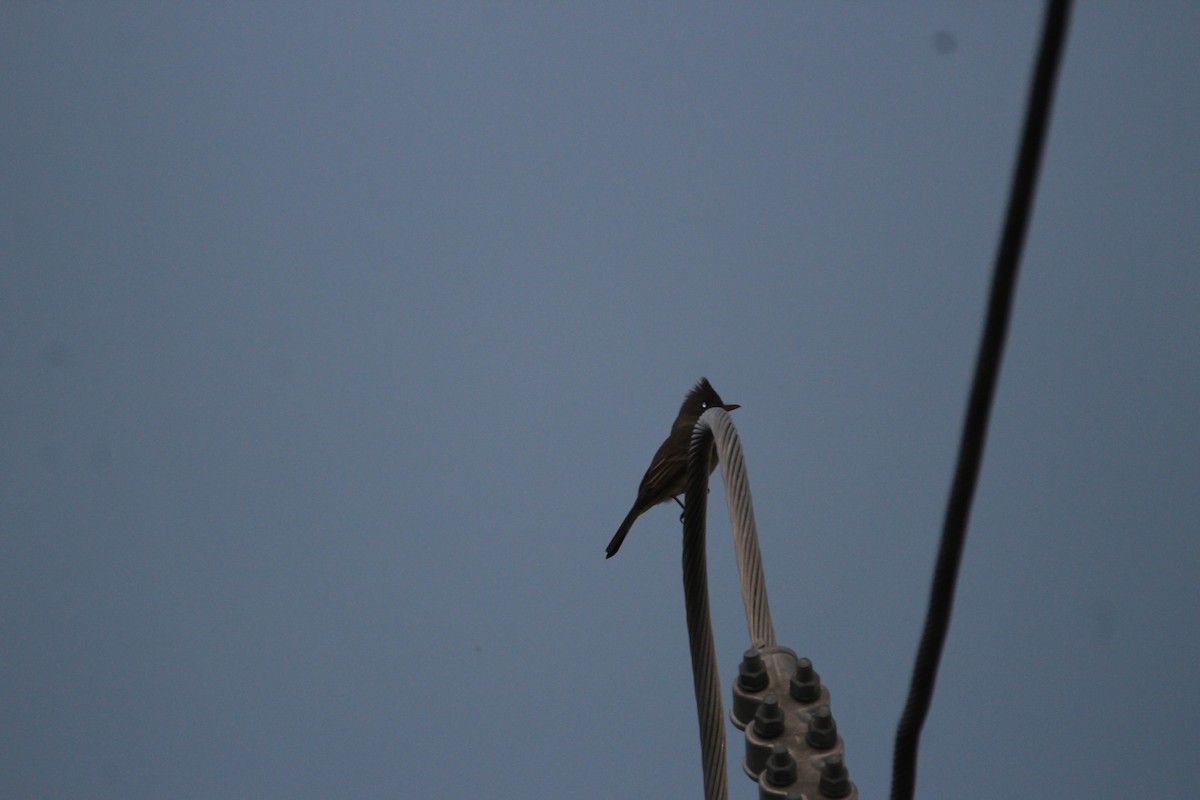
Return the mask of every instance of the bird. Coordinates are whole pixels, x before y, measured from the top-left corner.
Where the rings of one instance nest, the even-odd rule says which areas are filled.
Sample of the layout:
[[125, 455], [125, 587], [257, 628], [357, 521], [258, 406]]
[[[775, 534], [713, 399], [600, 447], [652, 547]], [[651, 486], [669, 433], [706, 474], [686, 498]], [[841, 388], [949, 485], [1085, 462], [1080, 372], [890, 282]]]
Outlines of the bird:
[[[740, 408], [739, 404], [725, 404], [706, 378], [702, 378], [686, 395], [668, 436], [659, 447], [641, 481], [635, 502], [606, 548], [606, 560], [616, 554], [636, 519], [643, 513], [655, 505], [666, 502], [685, 492], [687, 464], [693, 429], [700, 416], [709, 408], [718, 407], [728, 411]], [[709, 474], [717, 467], [717, 455], [714, 446], [710, 458]]]

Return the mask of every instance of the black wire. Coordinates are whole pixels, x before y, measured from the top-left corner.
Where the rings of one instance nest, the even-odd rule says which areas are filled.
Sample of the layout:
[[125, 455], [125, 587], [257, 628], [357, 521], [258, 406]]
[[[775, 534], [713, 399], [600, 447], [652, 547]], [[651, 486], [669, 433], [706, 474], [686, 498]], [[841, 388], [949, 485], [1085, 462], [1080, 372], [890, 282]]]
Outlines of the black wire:
[[983, 337], [980, 347], [952, 487], [948, 501], [925, 624], [915, 661], [908, 698], [896, 732], [891, 800], [910, 800], [914, 797], [917, 753], [920, 733], [930, 706], [940, 658], [946, 638], [970, 510], [985, 445], [988, 422], [1004, 346], [1020, 258], [1030, 216], [1057, 71], [1065, 40], [1070, 0], [1048, 0], [1041, 44], [1029, 97], [1024, 128], [1004, 228], [996, 259]]

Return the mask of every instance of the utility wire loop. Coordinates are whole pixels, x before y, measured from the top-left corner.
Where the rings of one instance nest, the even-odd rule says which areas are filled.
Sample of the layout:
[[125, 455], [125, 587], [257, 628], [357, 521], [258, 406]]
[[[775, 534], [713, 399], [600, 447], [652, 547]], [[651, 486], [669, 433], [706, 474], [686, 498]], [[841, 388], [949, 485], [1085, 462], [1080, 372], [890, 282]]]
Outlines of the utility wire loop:
[[775, 647], [776, 642], [769, 610], [746, 470], [739, 438], [727, 411], [712, 407], [702, 415], [695, 425], [689, 451], [686, 483], [682, 561], [686, 612], [702, 751], [702, 763], [706, 800], [725, 800], [728, 791], [726, 765], [723, 711], [708, 597], [705, 534], [709, 465], [714, 453], [719, 458], [734, 537], [740, 582], [751, 641], [759, 649]]

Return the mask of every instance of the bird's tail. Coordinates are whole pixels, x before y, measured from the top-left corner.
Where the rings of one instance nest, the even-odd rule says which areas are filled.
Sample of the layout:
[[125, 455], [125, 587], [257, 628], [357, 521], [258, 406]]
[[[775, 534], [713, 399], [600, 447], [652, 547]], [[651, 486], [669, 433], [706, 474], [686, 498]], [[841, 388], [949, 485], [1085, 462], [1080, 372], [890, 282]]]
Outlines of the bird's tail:
[[642, 512], [636, 503], [631, 509], [607, 547], [606, 552], [606, 559], [612, 557], [618, 551], [634, 522]]

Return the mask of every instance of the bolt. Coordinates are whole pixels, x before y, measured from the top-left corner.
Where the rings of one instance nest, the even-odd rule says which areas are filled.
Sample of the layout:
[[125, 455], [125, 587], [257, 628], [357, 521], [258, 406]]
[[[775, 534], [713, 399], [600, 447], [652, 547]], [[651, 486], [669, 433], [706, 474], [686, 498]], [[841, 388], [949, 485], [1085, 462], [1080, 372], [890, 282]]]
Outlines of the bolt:
[[826, 750], [832, 748], [837, 742], [837, 728], [829, 707], [824, 705], [818, 707], [812, 711], [809, 722], [809, 726], [806, 736], [806, 742], [816, 750]]
[[746, 692], [758, 692], [767, 687], [769, 679], [763, 659], [757, 649], [752, 648], [745, 651], [743, 659], [739, 667], [738, 686]]
[[769, 739], [774, 738], [782, 734], [784, 727], [784, 714], [780, 706], [778, 698], [774, 693], [768, 693], [764, 697], [755, 714], [754, 727], [754, 734], [763, 739]]
[[836, 800], [850, 795], [851, 785], [847, 770], [844, 764], [843, 758], [839, 753], [828, 757], [822, 765], [819, 789], [822, 796]]
[[797, 663], [796, 669], [790, 681], [789, 694], [796, 702], [807, 703], [814, 702], [818, 698], [820, 691], [820, 678], [813, 668], [811, 661], [807, 658], [800, 658]]
[[782, 787], [787, 786], [795, 782], [797, 777], [797, 765], [795, 759], [783, 744], [778, 743], [773, 746], [771, 755], [768, 759], [765, 771], [766, 780], [771, 786]]

